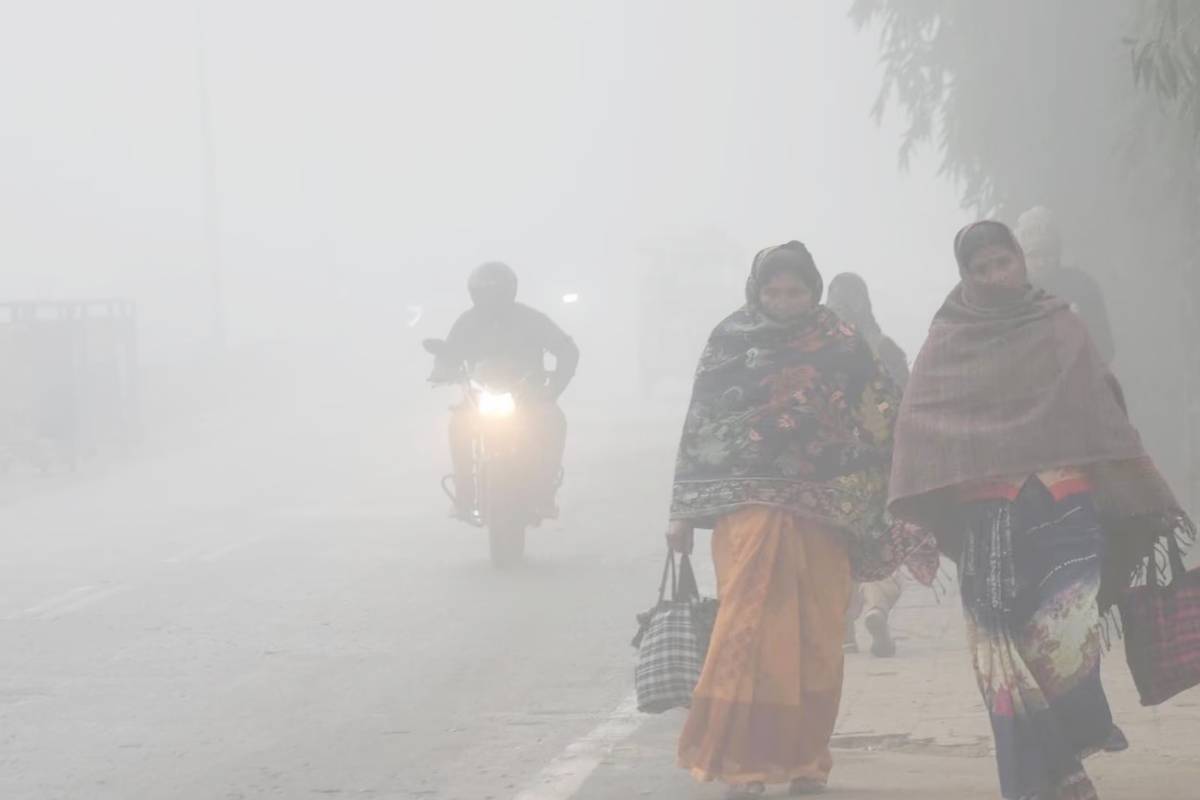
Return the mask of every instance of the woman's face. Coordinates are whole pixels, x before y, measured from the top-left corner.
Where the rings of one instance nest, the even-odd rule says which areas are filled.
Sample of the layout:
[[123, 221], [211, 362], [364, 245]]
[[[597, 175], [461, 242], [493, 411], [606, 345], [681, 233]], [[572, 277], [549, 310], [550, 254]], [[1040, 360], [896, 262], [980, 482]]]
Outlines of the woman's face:
[[1021, 290], [1027, 282], [1026, 267], [1023, 256], [1009, 248], [998, 245], [988, 245], [977, 251], [970, 259], [966, 266], [965, 275], [968, 281], [984, 291], [999, 290]]
[[811, 289], [795, 274], [788, 270], [780, 270], [760, 288], [759, 299], [766, 314], [777, 322], [792, 322], [812, 311], [816, 304], [816, 300]]

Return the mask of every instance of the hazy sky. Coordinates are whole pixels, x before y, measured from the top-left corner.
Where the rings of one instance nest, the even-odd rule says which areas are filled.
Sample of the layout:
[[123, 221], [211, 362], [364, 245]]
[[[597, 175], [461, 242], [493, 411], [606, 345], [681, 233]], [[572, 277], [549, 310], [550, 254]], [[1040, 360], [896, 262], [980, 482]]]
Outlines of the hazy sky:
[[896, 172], [897, 129], [876, 127], [867, 116], [878, 85], [874, 33], [856, 33], [841, 2], [556, 2], [313, 2], [125, 0], [9, 3], [0, 30], [0, 264], [0, 296], [51, 298], [120, 293], [140, 300], [147, 335], [163, 349], [204, 336], [212, 306], [205, 196], [204, 98], [209, 99], [219, 256], [233, 340], [304, 335], [368, 314], [386, 316], [425, 296], [455, 297], [469, 268], [485, 258], [504, 258], [519, 268], [527, 288], [583, 283], [628, 292], [647, 247], [713, 230], [737, 247], [730, 274], [743, 275], [756, 248], [791, 238], [806, 240], [827, 278], [846, 268], [862, 272], [872, 284], [883, 324], [911, 350], [955, 275], [949, 241], [965, 216], [926, 158], [907, 177]]

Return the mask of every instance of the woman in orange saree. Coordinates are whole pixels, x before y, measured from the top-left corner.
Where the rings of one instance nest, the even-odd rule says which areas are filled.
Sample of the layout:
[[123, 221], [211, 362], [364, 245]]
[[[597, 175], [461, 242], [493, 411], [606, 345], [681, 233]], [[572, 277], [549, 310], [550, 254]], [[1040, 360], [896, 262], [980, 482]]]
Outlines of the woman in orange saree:
[[709, 651], [679, 746], [680, 764], [700, 780], [728, 783], [731, 798], [763, 795], [767, 784], [788, 784], [795, 794], [823, 791], [832, 766], [829, 744], [841, 699], [843, 623], [853, 580], [879, 580], [915, 551], [918, 574], [932, 580], [937, 555], [929, 536], [915, 528], [885, 525], [883, 514], [897, 392], [860, 336], [819, 303], [823, 285], [813, 260], [802, 243], [792, 242], [759, 253], [747, 286], [746, 305], [717, 326], [702, 357], [677, 459], [669, 540], [676, 550], [690, 551], [695, 527], [711, 528], [721, 604]]

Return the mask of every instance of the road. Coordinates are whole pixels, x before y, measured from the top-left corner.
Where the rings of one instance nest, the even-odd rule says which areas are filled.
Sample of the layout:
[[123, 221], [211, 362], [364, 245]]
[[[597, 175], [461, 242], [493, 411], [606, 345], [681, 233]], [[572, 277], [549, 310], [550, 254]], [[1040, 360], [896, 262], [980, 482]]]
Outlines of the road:
[[[634, 615], [652, 603], [662, 552], [660, 534], [679, 408], [603, 401], [574, 409], [563, 519], [531, 536], [529, 564], [509, 573], [491, 569], [482, 535], [450, 521], [436, 482], [443, 467], [444, 398], [412, 397], [408, 387], [361, 386], [294, 403], [265, 418], [63, 484], [7, 500], [0, 508], [0, 794], [6, 800], [237, 800], [258, 798], [423, 798], [475, 800], [597, 800], [621, 797], [719, 797], [716, 787], [695, 788], [671, 764], [678, 715], [648, 719], [629, 713]], [[907, 597], [899, 619], [902, 655], [894, 660], [850, 659], [835, 781], [844, 797], [962, 797], [995, 795], [986, 726], [970, 681], [955, 608], [923, 593]], [[1138, 710], [1127, 689], [1117, 703], [1131, 714], [1135, 752], [1100, 774], [1126, 798], [1151, 785], [1179, 790], [1200, 780], [1190, 736], [1200, 722], [1194, 699], [1158, 713]]]
[[246, 798], [507, 797], [628, 693], [633, 616], [653, 600], [675, 421], [619, 420], [608, 410], [575, 412], [562, 520], [531, 535], [529, 565], [506, 574], [489, 567], [484, 536], [449, 520], [437, 480], [445, 466], [442, 399], [401, 397], [392, 385], [377, 393], [335, 393], [172, 452], [148, 457], [5, 503], [0, 517], [0, 798]]

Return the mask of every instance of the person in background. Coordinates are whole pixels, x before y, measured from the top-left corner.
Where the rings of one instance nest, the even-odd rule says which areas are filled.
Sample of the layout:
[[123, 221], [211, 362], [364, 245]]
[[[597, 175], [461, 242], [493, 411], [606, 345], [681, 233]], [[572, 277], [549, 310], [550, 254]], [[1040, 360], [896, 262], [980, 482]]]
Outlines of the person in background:
[[902, 391], [910, 376], [907, 356], [894, 340], [884, 335], [875, 317], [868, 287], [864, 279], [858, 274], [847, 272], [835, 276], [829, 286], [827, 305], [844, 321], [850, 323], [865, 340], [888, 374]]
[[[575, 375], [580, 355], [576, 342], [544, 313], [517, 302], [518, 276], [507, 264], [489, 261], [474, 270], [468, 280], [468, 291], [473, 304], [452, 326], [429, 380], [438, 383], [456, 380], [464, 363], [470, 370], [483, 363], [503, 373], [520, 377], [524, 388], [522, 401], [533, 406], [534, 435], [539, 455], [537, 513], [545, 519], [557, 516], [555, 497], [567, 433], [567, 421], [557, 402]], [[450, 434], [451, 453], [455, 476], [455, 514], [468, 517], [474, 508], [471, 441], [471, 414], [469, 408], [459, 407], [451, 417]], [[546, 372], [545, 356], [548, 352], [555, 360], [555, 370]]]
[[[887, 374], [902, 392], [908, 380], [909, 370], [907, 357], [902, 349], [890, 338], [884, 335], [874, 315], [868, 287], [864, 279], [856, 274], [847, 272], [835, 276], [829, 286], [827, 305], [844, 321], [850, 323], [867, 343]], [[881, 581], [856, 585], [846, 617], [844, 651], [852, 653], [858, 651], [854, 622], [861, 616], [868, 633], [872, 636], [871, 653], [877, 657], [889, 657], [894, 655], [896, 650], [888, 622], [890, 613], [903, 593], [903, 572], [897, 573]]]
[[1063, 265], [1061, 233], [1054, 214], [1043, 206], [1034, 206], [1019, 216], [1015, 232], [1017, 240], [1024, 252], [1031, 282], [1048, 293], [1065, 301], [1084, 321], [1104, 364], [1111, 364], [1115, 355], [1115, 345], [1104, 295], [1099, 283], [1084, 270]]
[[[679, 763], [699, 780], [726, 782], [732, 798], [759, 797], [769, 784], [789, 784], [793, 795], [823, 791], [832, 767], [830, 740], [839, 709], [843, 677], [843, 621], [855, 578], [872, 580], [891, 574], [908, 555], [932, 540], [924, 532], [883, 546], [876, 522], [882, 519], [892, 428], [899, 394], [859, 334], [820, 304], [824, 282], [806, 246], [795, 241], [761, 251], [753, 262], [743, 307], [716, 326], [701, 357], [677, 458], [668, 541], [677, 552], [691, 551], [695, 527], [711, 528], [720, 603], [710, 645], [679, 745]], [[882, 565], [877, 574], [864, 575], [873, 559]]]
[[934, 531], [944, 554], [956, 561], [973, 668], [992, 727], [1001, 793], [1006, 800], [1096, 800], [1097, 794], [1082, 764], [1087, 755], [1129, 746], [1114, 720], [1101, 680], [1101, 616], [1130, 585], [1144, 552], [1167, 537], [1194, 538], [1195, 528], [1156, 469], [1126, 415], [1117, 386], [1080, 317], [1064, 301], [1030, 285], [1023, 252], [1010, 228], [990, 219], [967, 226], [955, 238], [954, 251], [961, 279], [934, 319], [907, 386], [896, 428], [889, 505], [892, 515]]

